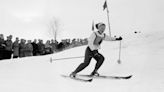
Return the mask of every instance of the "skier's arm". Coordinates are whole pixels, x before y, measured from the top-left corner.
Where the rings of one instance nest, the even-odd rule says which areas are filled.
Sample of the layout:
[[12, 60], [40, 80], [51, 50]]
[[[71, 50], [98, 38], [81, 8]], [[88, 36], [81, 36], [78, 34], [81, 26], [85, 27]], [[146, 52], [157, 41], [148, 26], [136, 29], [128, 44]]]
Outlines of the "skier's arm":
[[122, 37], [117, 38], [109, 36], [105, 34], [104, 35], [104, 40], [107, 41], [117, 41], [122, 40]]
[[108, 35], [104, 34], [104, 40], [107, 41], [116, 41], [116, 38], [114, 37], [112, 37]]
[[88, 45], [92, 51], [96, 49], [93, 48], [95, 48], [93, 42], [94, 44], [94, 41], [96, 37], [95, 32], [94, 34], [94, 31], [88, 39]]

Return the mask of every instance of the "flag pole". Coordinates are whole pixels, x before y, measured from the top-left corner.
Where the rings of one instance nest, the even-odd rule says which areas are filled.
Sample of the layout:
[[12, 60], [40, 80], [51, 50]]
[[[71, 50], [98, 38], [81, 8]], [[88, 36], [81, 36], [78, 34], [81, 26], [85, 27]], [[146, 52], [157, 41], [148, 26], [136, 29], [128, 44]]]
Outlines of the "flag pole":
[[94, 31], [94, 21], [92, 21], [92, 31]]
[[[108, 24], [109, 28], [109, 34], [111, 37], [111, 31], [109, 18], [109, 12], [108, 5], [106, 5], [107, 11]], [[106, 4], [107, 4], [107, 0], [106, 0]]]
[[107, 14], [108, 20], [109, 32], [110, 37], [111, 35], [111, 31], [109, 18], [109, 11], [107, 7]]

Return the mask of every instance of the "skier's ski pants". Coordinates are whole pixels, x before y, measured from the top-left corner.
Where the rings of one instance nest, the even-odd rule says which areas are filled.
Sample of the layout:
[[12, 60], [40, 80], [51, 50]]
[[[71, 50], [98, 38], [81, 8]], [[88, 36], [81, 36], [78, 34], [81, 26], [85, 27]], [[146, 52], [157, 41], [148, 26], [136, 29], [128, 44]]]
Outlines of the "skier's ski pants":
[[85, 53], [85, 55], [84, 62], [79, 65], [74, 72], [75, 73], [77, 73], [81, 71], [89, 65], [92, 58], [93, 58], [97, 61], [95, 67], [94, 71], [97, 71], [103, 63], [104, 61], [104, 56], [102, 55], [97, 51], [97, 55], [94, 56], [93, 50], [92, 52], [89, 47], [87, 47]]

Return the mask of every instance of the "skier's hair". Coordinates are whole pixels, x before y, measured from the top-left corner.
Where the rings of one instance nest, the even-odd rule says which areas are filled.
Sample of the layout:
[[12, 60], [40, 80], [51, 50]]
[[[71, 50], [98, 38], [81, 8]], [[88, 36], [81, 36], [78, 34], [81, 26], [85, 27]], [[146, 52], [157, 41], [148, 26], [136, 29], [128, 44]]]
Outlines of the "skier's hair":
[[103, 25], [104, 26], [106, 25], [103, 23], [97, 23], [95, 26], [97, 29], [101, 26]]

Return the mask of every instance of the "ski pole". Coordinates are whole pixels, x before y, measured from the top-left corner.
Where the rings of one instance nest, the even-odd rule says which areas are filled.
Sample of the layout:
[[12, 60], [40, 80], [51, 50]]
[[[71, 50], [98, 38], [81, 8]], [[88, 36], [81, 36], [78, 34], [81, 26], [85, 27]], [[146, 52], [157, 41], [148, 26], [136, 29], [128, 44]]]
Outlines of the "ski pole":
[[56, 61], [60, 60], [71, 59], [80, 58], [84, 58], [84, 56], [78, 56], [76, 57], [70, 57], [62, 58], [52, 59], [52, 56], [50, 59], [51, 64], [53, 62], [51, 61]]
[[121, 64], [121, 59], [120, 61], [121, 55], [121, 42], [120, 40], [119, 49], [119, 58], [117, 62], [119, 63], [117, 64]]

